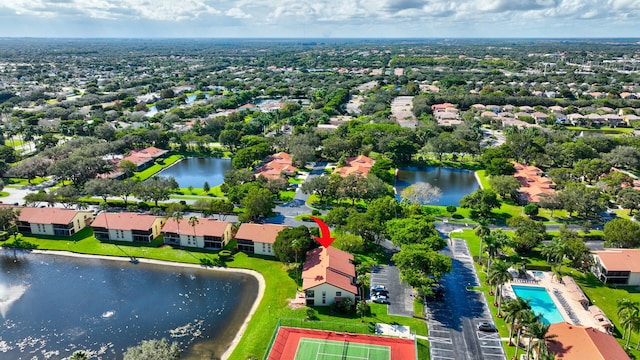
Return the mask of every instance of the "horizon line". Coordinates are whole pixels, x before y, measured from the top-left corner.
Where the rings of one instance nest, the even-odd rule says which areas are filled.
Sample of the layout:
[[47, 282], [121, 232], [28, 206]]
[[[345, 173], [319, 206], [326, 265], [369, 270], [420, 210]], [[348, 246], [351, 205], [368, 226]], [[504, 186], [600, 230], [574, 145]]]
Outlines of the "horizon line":
[[489, 36], [473, 37], [452, 36], [432, 37], [291, 37], [287, 36], [277, 37], [194, 37], [183, 36], [169, 37], [159, 37], [147, 36], [143, 37], [127, 36], [92, 36], [88, 37], [66, 36], [0, 36], [0, 39], [44, 39], [49, 40], [53, 39], [76, 40], [92, 40], [107, 39], [130, 40], [446, 40], [450, 39], [461, 40], [640, 40], [640, 37], [595, 36], [575, 37], [576, 36], [562, 37], [540, 37], [536, 36], [526, 37], [503, 37], [497, 36], [493, 37]]

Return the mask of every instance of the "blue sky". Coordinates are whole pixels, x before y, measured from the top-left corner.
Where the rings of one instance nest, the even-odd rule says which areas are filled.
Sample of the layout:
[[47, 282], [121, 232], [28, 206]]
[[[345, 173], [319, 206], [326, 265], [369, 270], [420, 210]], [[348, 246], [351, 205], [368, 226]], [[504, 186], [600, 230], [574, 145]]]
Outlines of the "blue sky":
[[0, 37], [258, 37], [358, 37], [369, 38], [392, 37], [416, 38], [449, 37], [640, 37], [640, 0], [215, 0], [0, 0]]

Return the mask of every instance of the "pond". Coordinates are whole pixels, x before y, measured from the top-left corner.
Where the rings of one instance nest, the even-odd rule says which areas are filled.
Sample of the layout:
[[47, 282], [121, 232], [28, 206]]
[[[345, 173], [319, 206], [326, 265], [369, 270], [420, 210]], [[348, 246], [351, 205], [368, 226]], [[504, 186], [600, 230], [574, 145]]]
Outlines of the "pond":
[[7, 252], [0, 252], [0, 312], [2, 324], [0, 331], [0, 359], [60, 359], [68, 357], [76, 350], [86, 350], [100, 359], [121, 359], [124, 351], [142, 340], [164, 338], [178, 342], [184, 351], [182, 359], [210, 359], [219, 358], [234, 338], [253, 303], [258, 290], [258, 281], [248, 274], [213, 271], [200, 268], [179, 267], [122, 261], [80, 258], [43, 254], [18, 254], [18, 262]]
[[224, 173], [229, 170], [233, 169], [230, 159], [214, 158], [197, 158], [186, 158], [159, 172], [156, 176], [173, 176], [178, 183], [180, 187], [185, 188], [191, 186], [195, 188], [202, 188], [205, 181], [208, 182], [211, 188], [222, 184], [224, 180]]
[[[187, 96], [185, 100], [185, 103], [188, 104], [193, 103], [197, 98], [197, 94], [192, 94], [188, 96]], [[204, 96], [205, 99], [209, 99], [210, 97], [210, 95], [205, 93]]]
[[427, 205], [459, 205], [459, 201], [465, 196], [477, 190], [479, 187], [474, 171], [462, 169], [438, 167], [407, 167], [398, 170], [395, 186], [398, 194], [407, 187], [418, 182], [426, 182], [441, 189], [442, 195]]

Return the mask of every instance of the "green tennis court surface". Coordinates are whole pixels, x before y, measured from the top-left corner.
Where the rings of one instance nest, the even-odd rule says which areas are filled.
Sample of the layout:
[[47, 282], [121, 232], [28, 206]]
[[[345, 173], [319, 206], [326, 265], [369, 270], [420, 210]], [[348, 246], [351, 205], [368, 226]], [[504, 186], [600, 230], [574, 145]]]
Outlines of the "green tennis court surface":
[[342, 341], [335, 341], [306, 338], [300, 338], [296, 353], [295, 360], [375, 360], [390, 360], [390, 347], [386, 346], [372, 345], [357, 343], [353, 343]]

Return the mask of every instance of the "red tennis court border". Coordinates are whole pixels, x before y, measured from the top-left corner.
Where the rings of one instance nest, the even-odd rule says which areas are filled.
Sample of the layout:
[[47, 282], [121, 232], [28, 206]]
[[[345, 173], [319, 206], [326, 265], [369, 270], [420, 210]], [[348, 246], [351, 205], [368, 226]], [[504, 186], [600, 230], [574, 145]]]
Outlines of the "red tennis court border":
[[412, 360], [417, 358], [415, 344], [415, 340], [386, 337], [347, 333], [340, 333], [325, 331], [286, 327], [280, 327], [269, 353], [267, 360], [294, 360], [300, 339], [305, 338], [309, 338], [338, 341], [345, 341], [359, 344], [388, 346], [391, 350], [391, 360]]

